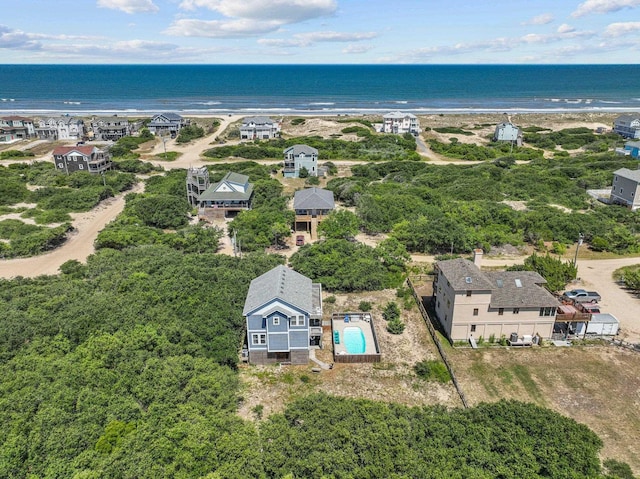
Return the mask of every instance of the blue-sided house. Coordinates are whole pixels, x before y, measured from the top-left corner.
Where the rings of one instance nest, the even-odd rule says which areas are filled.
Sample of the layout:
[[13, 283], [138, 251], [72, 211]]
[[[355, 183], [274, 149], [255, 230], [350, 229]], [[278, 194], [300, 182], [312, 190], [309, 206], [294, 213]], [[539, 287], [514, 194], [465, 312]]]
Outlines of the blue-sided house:
[[287, 267], [280, 265], [253, 280], [250, 285], [243, 311], [246, 320], [249, 363], [256, 364], [288, 363], [295, 364], [306, 364], [309, 359], [309, 349], [321, 347], [322, 333], [322, 312], [321, 285]]
[[289, 147], [284, 150], [284, 161], [283, 176], [286, 178], [296, 178], [300, 177], [300, 171], [304, 167], [307, 171], [309, 176], [318, 176], [318, 150], [310, 146], [297, 144]]

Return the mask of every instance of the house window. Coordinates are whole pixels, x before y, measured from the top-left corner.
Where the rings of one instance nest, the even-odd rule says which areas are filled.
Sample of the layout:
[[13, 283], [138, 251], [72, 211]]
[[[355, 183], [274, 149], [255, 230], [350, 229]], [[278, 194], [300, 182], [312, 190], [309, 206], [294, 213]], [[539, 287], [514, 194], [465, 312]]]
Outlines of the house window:
[[471, 332], [476, 332], [476, 326], [477, 325], [473, 324], [471, 326]]
[[469, 297], [473, 296], [472, 295], [472, 291], [471, 290], [467, 290], [466, 292], [466, 296]]
[[553, 316], [555, 313], [555, 309], [556, 308], [552, 307], [543, 308], [545, 307], [541, 308], [540, 309], [540, 316]]
[[450, 309], [450, 302], [451, 301], [447, 300], [447, 308]]
[[437, 301], [437, 307], [440, 308], [440, 301]]
[[292, 316], [290, 322], [291, 326], [304, 326], [305, 324], [305, 319], [304, 315], [299, 315], [295, 316]]
[[273, 325], [275, 326], [279, 326], [280, 324], [280, 317], [274, 317], [273, 320]]
[[513, 308], [513, 314], [519, 314], [519, 308]]
[[620, 194], [623, 194], [623, 188], [620, 188]]
[[64, 168], [64, 167], [63, 163], [58, 163], [58, 167], [60, 168]]
[[78, 168], [79, 170], [83, 170], [84, 169], [84, 165], [80, 164], [79, 163]]
[[503, 315], [504, 313], [504, 308], [498, 308], [498, 315]]
[[473, 316], [478, 316], [479, 312], [479, 309], [478, 308], [474, 308], [473, 311]]
[[252, 336], [252, 345], [265, 345], [266, 343], [266, 334], [264, 333], [253, 333]]

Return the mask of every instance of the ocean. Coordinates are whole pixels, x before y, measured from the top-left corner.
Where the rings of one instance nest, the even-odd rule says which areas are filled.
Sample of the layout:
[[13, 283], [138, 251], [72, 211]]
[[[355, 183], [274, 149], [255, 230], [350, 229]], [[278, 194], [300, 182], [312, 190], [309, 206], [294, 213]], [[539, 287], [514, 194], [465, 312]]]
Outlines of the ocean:
[[0, 65], [0, 114], [136, 114], [169, 111], [187, 114], [258, 113], [271, 114], [324, 114], [375, 113], [398, 110], [419, 114], [459, 112], [557, 112], [588, 111], [611, 112], [640, 110], [640, 65]]

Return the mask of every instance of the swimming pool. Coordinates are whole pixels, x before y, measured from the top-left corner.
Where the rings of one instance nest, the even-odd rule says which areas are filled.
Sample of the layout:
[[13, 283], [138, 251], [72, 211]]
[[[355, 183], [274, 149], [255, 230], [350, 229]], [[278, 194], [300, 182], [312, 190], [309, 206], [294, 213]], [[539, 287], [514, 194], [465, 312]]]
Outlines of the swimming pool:
[[343, 340], [347, 353], [352, 354], [364, 354], [366, 349], [366, 343], [364, 334], [362, 330], [358, 327], [345, 327], [343, 333]]

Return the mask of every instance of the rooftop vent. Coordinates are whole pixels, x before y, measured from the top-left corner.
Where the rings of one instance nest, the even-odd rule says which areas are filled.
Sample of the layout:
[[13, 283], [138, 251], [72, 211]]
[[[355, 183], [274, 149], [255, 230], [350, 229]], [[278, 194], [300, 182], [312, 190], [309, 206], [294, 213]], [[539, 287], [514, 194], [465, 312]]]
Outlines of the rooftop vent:
[[500, 288], [502, 288], [504, 284], [503, 285], [503, 280], [501, 279], [497, 279], [497, 286]]
[[465, 281], [467, 284], [471, 284], [472, 282], [472, 278], [468, 276], [466, 278], [465, 276]]

